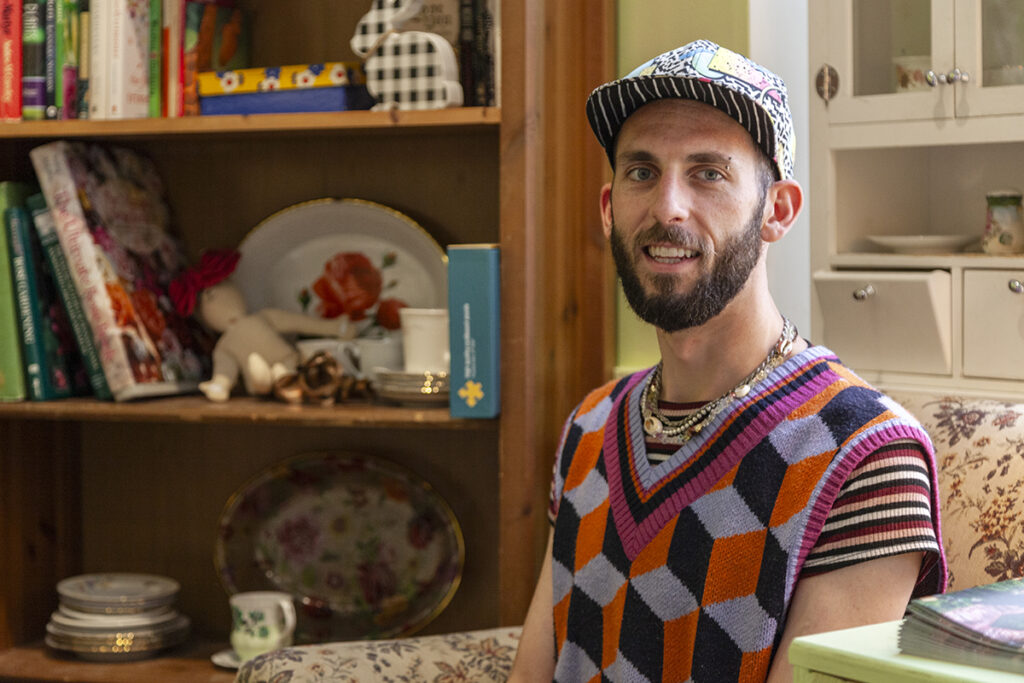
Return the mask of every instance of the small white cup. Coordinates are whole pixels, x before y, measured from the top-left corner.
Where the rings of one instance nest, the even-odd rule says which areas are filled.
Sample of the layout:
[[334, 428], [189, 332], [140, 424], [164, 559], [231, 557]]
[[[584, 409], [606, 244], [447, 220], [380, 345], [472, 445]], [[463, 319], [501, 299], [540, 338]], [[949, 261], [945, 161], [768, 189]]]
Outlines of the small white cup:
[[325, 337], [323, 338], [317, 338], [301, 339], [295, 342], [295, 346], [299, 353], [300, 361], [305, 362], [318, 351], [325, 351], [337, 360], [341, 361], [340, 356], [344, 342], [336, 338]]
[[291, 595], [285, 592], [269, 591], [252, 591], [237, 593], [229, 598], [232, 615], [232, 627], [230, 642], [240, 661], [244, 662], [261, 654], [292, 645], [296, 622], [296, 613]]
[[356, 366], [350, 370], [357, 370], [356, 374], [364, 376], [372, 382], [376, 381], [375, 369], [380, 368], [388, 370], [402, 370], [404, 363], [402, 338], [396, 334], [382, 337], [361, 337], [346, 343], [344, 352], [345, 358], [345, 367]]
[[448, 372], [450, 364], [448, 309], [401, 308], [399, 312], [401, 323], [403, 355], [405, 372], [412, 373], [429, 372], [433, 373]]

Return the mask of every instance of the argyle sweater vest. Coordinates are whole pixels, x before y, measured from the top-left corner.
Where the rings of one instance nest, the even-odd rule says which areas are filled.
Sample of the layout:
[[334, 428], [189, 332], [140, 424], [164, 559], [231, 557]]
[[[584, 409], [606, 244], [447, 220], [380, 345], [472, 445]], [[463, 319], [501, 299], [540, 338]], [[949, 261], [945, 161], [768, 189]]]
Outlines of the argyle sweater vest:
[[[782, 633], [787, 610], [801, 568], [845, 479], [862, 459], [880, 447], [899, 438], [920, 441], [929, 455], [932, 484], [933, 527], [939, 534], [933, 450], [927, 435], [910, 413], [860, 380], [825, 348], [818, 345], [792, 357], [716, 418], [696, 437], [663, 463], [651, 464], [646, 457], [639, 401], [651, 371], [639, 373], [592, 392], [568, 419], [555, 468], [556, 513], [552, 559], [556, 681], [764, 681]], [[928, 576], [935, 593], [945, 587], [945, 560], [940, 556]]]

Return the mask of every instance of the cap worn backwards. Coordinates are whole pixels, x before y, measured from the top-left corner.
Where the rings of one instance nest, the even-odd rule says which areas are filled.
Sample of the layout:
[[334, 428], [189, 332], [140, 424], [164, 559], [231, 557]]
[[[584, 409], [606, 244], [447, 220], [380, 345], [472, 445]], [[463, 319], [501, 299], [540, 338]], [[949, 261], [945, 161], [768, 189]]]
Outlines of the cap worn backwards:
[[660, 55], [638, 67], [625, 77], [596, 88], [587, 99], [587, 116], [592, 129], [613, 163], [615, 140], [625, 120], [640, 107], [655, 100], [673, 98], [696, 100], [715, 107], [733, 118], [749, 132], [755, 142], [773, 162], [780, 179], [792, 179], [795, 149], [793, 126], [785, 84], [781, 77], [743, 56], [707, 40], [699, 40]]

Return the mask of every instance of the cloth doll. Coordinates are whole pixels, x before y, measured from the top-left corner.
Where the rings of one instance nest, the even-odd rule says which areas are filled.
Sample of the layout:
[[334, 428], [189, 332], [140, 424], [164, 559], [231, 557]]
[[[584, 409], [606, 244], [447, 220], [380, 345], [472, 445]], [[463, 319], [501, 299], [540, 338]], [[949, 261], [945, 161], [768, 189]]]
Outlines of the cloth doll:
[[304, 314], [268, 308], [250, 314], [240, 289], [228, 278], [235, 268], [240, 257], [239, 251], [227, 249], [207, 251], [202, 255], [199, 265], [186, 271], [170, 285], [169, 293], [176, 308], [181, 315], [190, 315], [194, 312], [202, 323], [220, 335], [213, 350], [213, 371], [210, 379], [200, 383], [199, 388], [209, 400], [220, 402], [227, 400], [241, 375], [244, 388], [251, 396], [270, 395], [275, 381], [286, 375], [295, 373], [299, 358], [298, 350], [283, 335], [296, 334], [350, 338], [356, 335], [356, 328], [345, 315], [334, 319], [322, 319]]

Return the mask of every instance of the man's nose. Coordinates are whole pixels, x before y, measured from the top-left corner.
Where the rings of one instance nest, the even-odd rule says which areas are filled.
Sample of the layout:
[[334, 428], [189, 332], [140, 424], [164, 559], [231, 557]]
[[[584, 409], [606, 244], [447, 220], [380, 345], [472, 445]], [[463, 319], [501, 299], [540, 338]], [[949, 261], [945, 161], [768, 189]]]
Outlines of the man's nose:
[[660, 224], [669, 225], [685, 222], [688, 218], [692, 208], [693, 197], [690, 188], [679, 178], [666, 175], [661, 178], [655, 191], [651, 208], [652, 217]]

